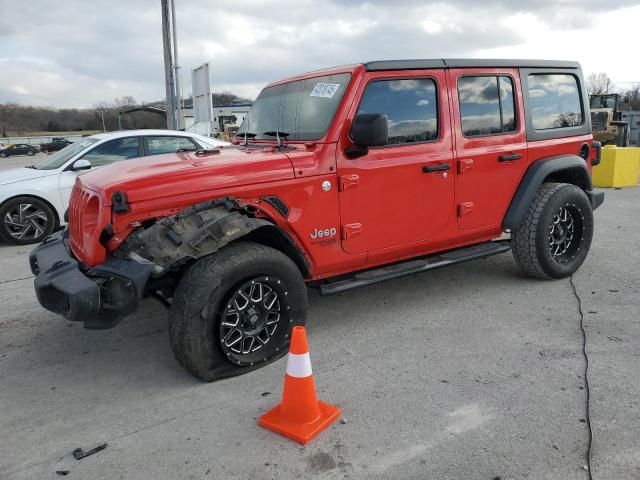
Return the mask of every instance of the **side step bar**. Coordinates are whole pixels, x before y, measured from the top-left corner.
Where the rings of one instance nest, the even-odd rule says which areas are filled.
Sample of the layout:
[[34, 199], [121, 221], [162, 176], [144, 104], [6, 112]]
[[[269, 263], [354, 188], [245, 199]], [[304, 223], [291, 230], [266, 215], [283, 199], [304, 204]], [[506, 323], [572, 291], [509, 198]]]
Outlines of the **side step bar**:
[[354, 288], [368, 285], [411, 274], [439, 268], [444, 266], [480, 258], [484, 258], [509, 251], [511, 249], [509, 240], [489, 242], [479, 244], [425, 257], [357, 273], [349, 278], [330, 283], [319, 285], [321, 295], [330, 295]]

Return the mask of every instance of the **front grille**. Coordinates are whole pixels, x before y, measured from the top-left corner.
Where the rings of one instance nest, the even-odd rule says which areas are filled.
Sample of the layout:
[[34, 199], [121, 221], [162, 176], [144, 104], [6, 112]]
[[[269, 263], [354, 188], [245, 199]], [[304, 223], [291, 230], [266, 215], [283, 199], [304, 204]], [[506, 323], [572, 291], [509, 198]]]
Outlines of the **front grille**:
[[602, 131], [606, 130], [607, 126], [607, 120], [608, 116], [607, 112], [591, 112], [591, 116], [592, 130], [595, 131]]
[[69, 239], [72, 250], [79, 259], [84, 260], [92, 248], [88, 243], [94, 242], [93, 238], [85, 237], [83, 233], [83, 213], [85, 212], [87, 204], [94, 194], [83, 189], [77, 185], [73, 188], [68, 208], [69, 216]]

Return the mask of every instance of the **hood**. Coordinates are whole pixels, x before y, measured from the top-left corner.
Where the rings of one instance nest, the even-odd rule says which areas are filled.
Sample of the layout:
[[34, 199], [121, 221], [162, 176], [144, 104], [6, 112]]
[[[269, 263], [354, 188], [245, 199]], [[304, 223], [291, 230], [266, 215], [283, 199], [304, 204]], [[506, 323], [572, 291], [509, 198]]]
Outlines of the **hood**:
[[260, 149], [244, 149], [240, 147], [221, 147], [220, 152], [204, 156], [196, 156], [194, 152], [166, 154], [121, 161], [80, 175], [77, 180], [87, 187], [102, 194], [106, 205], [110, 205], [113, 192], [124, 191], [129, 202], [137, 202], [143, 200], [150, 200], [182, 194], [218, 190], [234, 187], [295, 178], [291, 162], [285, 154], [272, 148]]
[[1, 171], [0, 174], [0, 185], [4, 185], [17, 182], [34, 179], [56, 174], [60, 173], [56, 170], [40, 170], [24, 167]]

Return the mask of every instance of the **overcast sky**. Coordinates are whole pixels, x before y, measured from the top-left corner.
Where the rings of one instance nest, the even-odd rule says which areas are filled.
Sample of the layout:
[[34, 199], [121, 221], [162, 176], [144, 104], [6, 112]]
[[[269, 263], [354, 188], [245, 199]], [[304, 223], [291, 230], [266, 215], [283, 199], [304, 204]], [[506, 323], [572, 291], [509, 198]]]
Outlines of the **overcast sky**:
[[[382, 59], [462, 57], [567, 59], [581, 61], [585, 73], [605, 71], [617, 82], [640, 82], [637, 30], [640, 18], [640, 0], [523, 0], [510, 2], [466, 0], [439, 2], [412, 0], [332, 0], [285, 0], [281, 1], [235, 0], [176, 0], [179, 59], [186, 96], [190, 93], [190, 69], [207, 61], [212, 65], [213, 91], [228, 90], [253, 99], [265, 83], [290, 75], [324, 67]], [[88, 107], [101, 100], [130, 95], [142, 102], [164, 98], [163, 54], [161, 36], [160, 0], [66, 0], [60, 3], [49, 0], [0, 0], [0, 103], [13, 101], [25, 104], [61, 107]]]

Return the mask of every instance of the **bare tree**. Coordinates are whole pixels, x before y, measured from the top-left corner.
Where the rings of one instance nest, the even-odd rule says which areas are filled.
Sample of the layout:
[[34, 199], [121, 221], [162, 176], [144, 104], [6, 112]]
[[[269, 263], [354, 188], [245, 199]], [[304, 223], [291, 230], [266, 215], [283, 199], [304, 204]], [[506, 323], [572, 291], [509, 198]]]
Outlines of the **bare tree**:
[[601, 94], [606, 94], [611, 93], [612, 87], [612, 82], [609, 76], [603, 72], [598, 73], [592, 73], [588, 76], [587, 81], [587, 90], [590, 95]]
[[2, 134], [2, 137], [7, 137], [7, 131], [11, 128], [12, 124], [12, 113], [17, 109], [17, 104], [13, 103], [7, 103], [5, 104], [0, 104], [0, 130]]
[[626, 109], [640, 110], [640, 84], [633, 84], [631, 88], [624, 92], [624, 98], [626, 105], [625, 104]]

